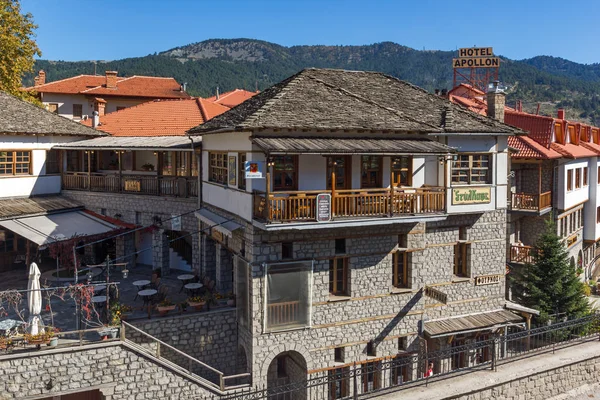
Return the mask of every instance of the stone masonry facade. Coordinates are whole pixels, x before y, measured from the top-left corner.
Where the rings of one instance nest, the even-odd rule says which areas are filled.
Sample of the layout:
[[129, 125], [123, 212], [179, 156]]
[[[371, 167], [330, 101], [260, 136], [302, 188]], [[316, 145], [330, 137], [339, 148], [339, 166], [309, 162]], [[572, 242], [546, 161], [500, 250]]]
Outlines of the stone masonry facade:
[[[182, 198], [138, 195], [94, 192], [63, 190], [62, 195], [82, 204], [88, 209], [97, 213], [120, 219], [125, 222], [142, 226], [149, 226], [156, 223], [157, 219], [160, 220], [159, 227], [162, 231], [172, 229], [171, 216], [185, 214], [181, 219], [181, 232], [192, 234], [191, 240], [193, 251], [192, 270], [200, 272], [200, 248], [198, 231], [198, 223], [194, 213], [198, 208], [198, 198]], [[168, 241], [153, 237], [153, 268], [160, 269], [165, 273], [169, 272]], [[124, 243], [123, 245], [130, 249], [131, 247]]]
[[[451, 216], [437, 222], [405, 223], [370, 227], [266, 232], [241, 220], [235, 220], [244, 227], [235, 231], [224, 247], [238, 256], [244, 251], [243, 259], [249, 262], [251, 279], [249, 290], [250, 327], [239, 327], [239, 345], [245, 349], [251, 368], [253, 386], [266, 385], [267, 373], [274, 359], [281, 353], [301, 354], [308, 372], [340, 366], [334, 355], [336, 347], [343, 348], [344, 363], [360, 362], [373, 358], [373, 354], [367, 354], [367, 348], [374, 344], [376, 358], [397, 355], [401, 343], [408, 351], [416, 350], [418, 327], [422, 320], [441, 318], [503, 308], [505, 299], [506, 209], [489, 212]], [[282, 262], [282, 242], [293, 242], [293, 260], [314, 260], [312, 279], [311, 326], [293, 330], [267, 333], [263, 332], [266, 282], [263, 264]], [[329, 262], [334, 257], [348, 258], [349, 294], [341, 298], [331, 297], [329, 291]], [[392, 284], [393, 255], [399, 248], [399, 235], [406, 235], [405, 247], [410, 254], [409, 289], [395, 289]], [[459, 238], [467, 244], [468, 276], [463, 278], [453, 276], [454, 250]], [[449, 297], [446, 305], [425, 296], [422, 289], [426, 285], [433, 285]], [[476, 286], [475, 277], [484, 275], [499, 275], [498, 283]], [[346, 254], [336, 254], [335, 239], [345, 239]], [[232, 216], [216, 209], [221, 215]]]

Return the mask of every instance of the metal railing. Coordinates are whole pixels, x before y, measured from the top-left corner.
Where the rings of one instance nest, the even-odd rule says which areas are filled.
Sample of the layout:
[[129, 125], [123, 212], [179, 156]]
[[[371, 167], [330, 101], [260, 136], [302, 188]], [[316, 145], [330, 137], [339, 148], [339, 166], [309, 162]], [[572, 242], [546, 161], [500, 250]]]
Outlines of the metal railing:
[[183, 197], [198, 197], [198, 177], [136, 175], [124, 174], [120, 176], [116, 174], [81, 173], [71, 172], [62, 174], [62, 189], [69, 190], [78, 190], [99, 192], [144, 194], [149, 195]]
[[391, 357], [370, 360], [339, 366], [303, 377], [299, 377], [287, 384], [252, 390], [240, 390], [216, 397], [221, 400], [300, 399], [355, 399], [365, 397], [378, 392], [393, 392], [409, 385], [423, 385], [434, 379], [458, 373], [468, 373], [476, 370], [487, 369], [495, 370], [498, 364], [507, 363], [532, 354], [545, 352], [572, 345], [598, 339], [600, 331], [600, 314], [592, 314], [585, 317], [556, 323], [529, 330], [524, 329], [500, 336], [480, 335], [474, 342], [466, 343], [453, 338], [449, 348], [432, 352], [424, 351], [425, 346], [420, 346], [421, 350], [413, 353], [408, 352]]
[[[221, 371], [213, 367], [160, 340], [132, 325], [122, 320], [120, 336], [121, 340], [140, 351], [145, 353], [150, 356], [173, 364], [181, 369], [201, 383], [213, 389], [222, 391], [246, 385], [236, 385], [227, 387], [226, 380], [249, 380], [250, 374], [246, 373], [227, 376]], [[132, 335], [129, 331], [136, 332]]]

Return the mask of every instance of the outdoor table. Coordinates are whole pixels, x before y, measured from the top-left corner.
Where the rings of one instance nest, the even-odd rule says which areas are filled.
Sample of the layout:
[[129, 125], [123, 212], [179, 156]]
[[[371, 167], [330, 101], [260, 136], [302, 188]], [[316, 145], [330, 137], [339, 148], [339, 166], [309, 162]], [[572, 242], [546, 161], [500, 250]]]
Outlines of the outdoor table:
[[137, 289], [138, 293], [136, 295], [134, 299], [134, 301], [136, 300], [139, 294], [140, 290], [142, 290], [146, 288], [152, 282], [149, 280], [137, 280], [132, 283]]
[[183, 290], [186, 284], [191, 283], [191, 282], [195, 277], [194, 275], [190, 274], [184, 274], [177, 276], [177, 279], [183, 282], [179, 293]]
[[195, 295], [199, 289], [203, 287], [203, 284], [199, 283], [189, 283], [184, 286], [187, 291], [192, 295]]
[[141, 298], [142, 297], [144, 305], [147, 305], [150, 301], [151, 297], [158, 293], [158, 291], [154, 289], [146, 289], [138, 292], [138, 294]]
[[105, 290], [106, 290], [107, 286], [105, 285], [96, 285], [98, 286], [94, 286], [94, 293], [100, 293]]

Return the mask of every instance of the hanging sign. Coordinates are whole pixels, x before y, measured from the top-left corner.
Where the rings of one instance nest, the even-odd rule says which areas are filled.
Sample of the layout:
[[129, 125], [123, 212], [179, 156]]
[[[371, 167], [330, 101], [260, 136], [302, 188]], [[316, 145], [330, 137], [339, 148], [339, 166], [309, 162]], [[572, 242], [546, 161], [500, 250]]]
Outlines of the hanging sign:
[[471, 48], [460, 48], [458, 52], [459, 57], [453, 59], [453, 68], [498, 68], [500, 64], [500, 59], [494, 56], [493, 49], [490, 47], [484, 47], [482, 48], [475, 47]]
[[327, 193], [323, 194], [318, 194], [316, 198], [316, 212], [317, 222], [327, 222], [331, 220], [331, 195]]
[[172, 215], [173, 218], [171, 220], [171, 229], [174, 231], [181, 231], [182, 229], [181, 215]]
[[264, 167], [264, 162], [260, 161], [245, 161], [244, 167], [245, 169], [245, 179], [257, 179], [264, 178], [264, 173], [263, 175]]

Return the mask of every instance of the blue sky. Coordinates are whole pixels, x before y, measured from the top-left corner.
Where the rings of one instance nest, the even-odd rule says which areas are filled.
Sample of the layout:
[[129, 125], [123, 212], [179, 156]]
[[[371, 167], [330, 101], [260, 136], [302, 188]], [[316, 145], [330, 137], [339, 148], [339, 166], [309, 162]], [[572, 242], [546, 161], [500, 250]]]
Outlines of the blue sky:
[[39, 27], [37, 40], [44, 59], [61, 60], [108, 60], [140, 56], [211, 38], [254, 38], [273, 42], [287, 46], [301, 44], [352, 45], [391, 41], [417, 49], [454, 50], [459, 47], [481, 46], [494, 48], [495, 53], [514, 59], [528, 58], [537, 55], [551, 55], [582, 63], [600, 63], [600, 17], [600, 0], [519, 0], [503, 0], [498, 2], [462, 0], [394, 0], [345, 0], [264, 0], [260, 1], [224, 0], [123, 0], [117, 1], [21, 0], [23, 11], [31, 12]]

